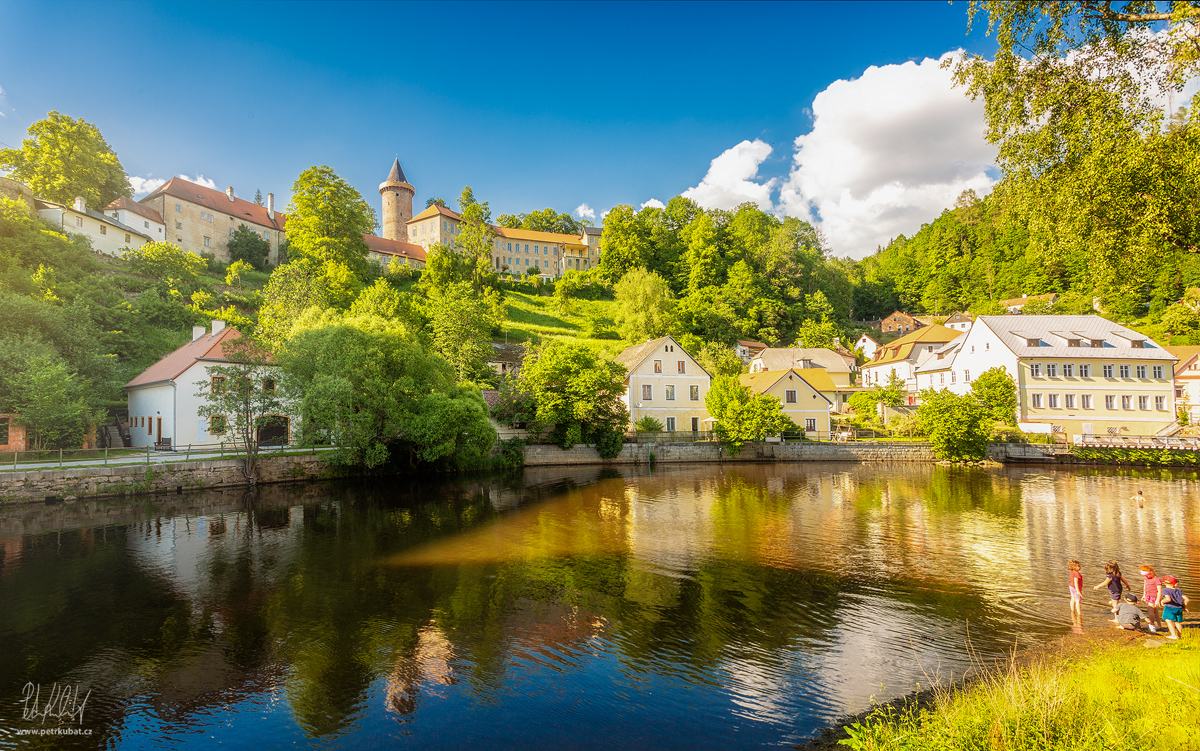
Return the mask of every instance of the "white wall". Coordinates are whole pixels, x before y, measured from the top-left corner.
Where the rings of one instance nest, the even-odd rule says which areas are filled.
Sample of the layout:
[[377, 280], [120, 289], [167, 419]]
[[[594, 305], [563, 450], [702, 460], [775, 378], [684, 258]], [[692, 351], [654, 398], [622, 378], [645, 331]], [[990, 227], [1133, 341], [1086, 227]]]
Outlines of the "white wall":
[[140, 418], [151, 424], [156, 423], [158, 417], [162, 418], [162, 437], [171, 438], [174, 444], [175, 428], [173, 422], [173, 395], [174, 389], [170, 383], [161, 383], [129, 390], [127, 399], [132, 443], [134, 447], [152, 446], [158, 436], [149, 434], [148, 428], [138, 424]]
[[121, 208], [119, 209], [106, 209], [103, 213], [110, 217], [114, 217], [119, 221], [150, 236], [153, 241], [166, 241], [165, 225], [154, 221], [127, 209]]

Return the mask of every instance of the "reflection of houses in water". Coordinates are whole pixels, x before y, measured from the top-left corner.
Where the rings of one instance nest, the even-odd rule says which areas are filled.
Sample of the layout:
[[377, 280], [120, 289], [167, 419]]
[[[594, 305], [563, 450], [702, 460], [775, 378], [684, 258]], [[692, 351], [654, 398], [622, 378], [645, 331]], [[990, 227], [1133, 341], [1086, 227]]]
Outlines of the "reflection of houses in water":
[[421, 696], [445, 697], [439, 687], [450, 685], [455, 682], [451, 662], [454, 656], [453, 645], [439, 629], [434, 620], [418, 631], [416, 646], [412, 655], [396, 661], [386, 679], [385, 688], [385, 710], [407, 717], [414, 712]]

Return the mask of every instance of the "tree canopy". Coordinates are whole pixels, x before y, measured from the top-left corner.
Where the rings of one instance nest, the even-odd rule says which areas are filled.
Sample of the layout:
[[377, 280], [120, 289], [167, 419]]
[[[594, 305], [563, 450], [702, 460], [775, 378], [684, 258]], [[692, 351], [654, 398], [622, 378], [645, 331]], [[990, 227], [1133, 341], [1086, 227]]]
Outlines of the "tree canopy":
[[376, 213], [357, 190], [327, 166], [314, 166], [301, 173], [292, 186], [292, 198], [288, 208], [287, 231], [290, 257], [323, 265], [332, 263], [344, 266], [361, 278], [367, 274], [367, 247], [362, 235], [372, 233], [377, 225]]
[[27, 185], [37, 197], [70, 205], [76, 196], [82, 196], [90, 208], [101, 209], [120, 196], [131, 196], [132, 192], [126, 173], [118, 158], [95, 125], [52, 111], [46, 117], [32, 124], [20, 148], [0, 148], [0, 169], [10, 170], [10, 177]]

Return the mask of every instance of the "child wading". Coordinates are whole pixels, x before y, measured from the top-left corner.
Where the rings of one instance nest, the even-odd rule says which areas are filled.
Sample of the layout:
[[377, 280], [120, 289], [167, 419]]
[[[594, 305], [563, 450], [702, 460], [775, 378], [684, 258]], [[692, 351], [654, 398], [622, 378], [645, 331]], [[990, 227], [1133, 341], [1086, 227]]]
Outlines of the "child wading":
[[1138, 569], [1144, 580], [1143, 600], [1147, 607], [1147, 617], [1150, 632], [1157, 632], [1162, 625], [1159, 615], [1161, 610], [1158, 604], [1161, 593], [1162, 579], [1156, 575], [1154, 568], [1148, 565], [1143, 565]]
[[1130, 585], [1121, 574], [1119, 565], [1114, 561], [1109, 561], [1105, 564], [1106, 580], [1094, 586], [1093, 589], [1097, 590], [1103, 587], [1107, 587], [1109, 594], [1110, 606], [1113, 613], [1117, 613], [1117, 608], [1120, 602], [1123, 589], [1131, 589]]
[[1079, 561], [1072, 559], [1068, 561], [1070, 605], [1072, 618], [1073, 622], [1077, 625], [1081, 625], [1082, 611], [1082, 596], [1083, 578], [1081, 574], [1081, 565]]
[[1175, 577], [1169, 575], [1162, 577], [1163, 584], [1158, 603], [1162, 608], [1162, 619], [1166, 624], [1170, 633], [1166, 638], [1170, 639], [1179, 639], [1182, 635], [1182, 612], [1188, 609], [1190, 600], [1181, 590]]

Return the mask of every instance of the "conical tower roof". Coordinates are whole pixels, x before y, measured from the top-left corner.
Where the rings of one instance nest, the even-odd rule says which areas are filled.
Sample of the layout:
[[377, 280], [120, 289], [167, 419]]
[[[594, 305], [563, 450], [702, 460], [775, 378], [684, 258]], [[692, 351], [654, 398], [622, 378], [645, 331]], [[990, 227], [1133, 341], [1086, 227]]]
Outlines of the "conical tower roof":
[[408, 183], [401, 166], [397, 158], [396, 158], [386, 181], [387, 182], [399, 182]]

